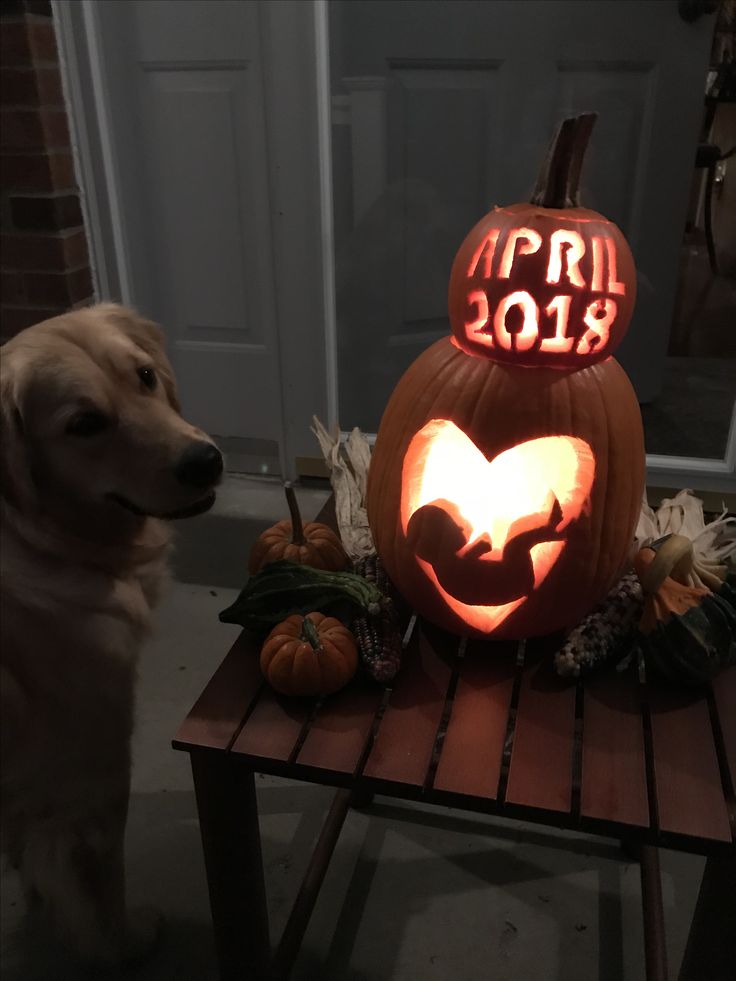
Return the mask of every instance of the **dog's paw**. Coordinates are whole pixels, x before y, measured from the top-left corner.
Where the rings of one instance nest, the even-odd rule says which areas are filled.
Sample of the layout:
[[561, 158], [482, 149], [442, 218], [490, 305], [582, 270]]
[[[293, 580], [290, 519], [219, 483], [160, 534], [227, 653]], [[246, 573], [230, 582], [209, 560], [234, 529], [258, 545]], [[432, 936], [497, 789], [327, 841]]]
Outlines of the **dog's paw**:
[[160, 911], [152, 907], [136, 907], [128, 911], [127, 918], [127, 924], [122, 953], [122, 961], [127, 965], [134, 965], [148, 958], [154, 951], [160, 939], [164, 923], [164, 918]]

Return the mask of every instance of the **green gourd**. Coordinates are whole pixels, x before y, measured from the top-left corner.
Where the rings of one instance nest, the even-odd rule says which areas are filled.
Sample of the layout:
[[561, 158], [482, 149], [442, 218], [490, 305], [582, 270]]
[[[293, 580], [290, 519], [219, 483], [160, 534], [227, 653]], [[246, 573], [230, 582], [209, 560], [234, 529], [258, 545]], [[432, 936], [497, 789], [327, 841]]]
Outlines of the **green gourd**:
[[312, 612], [349, 608], [353, 611], [377, 614], [391, 602], [377, 587], [361, 576], [345, 572], [329, 572], [285, 560], [271, 563], [251, 577], [233, 604], [219, 615], [220, 622], [235, 623], [257, 632], [263, 632], [295, 613], [306, 614]]
[[696, 565], [691, 541], [684, 536], [672, 535], [657, 550], [648, 547], [641, 550], [635, 559], [635, 567], [644, 591], [644, 607], [639, 627], [639, 642], [649, 672], [675, 684], [700, 685], [707, 683], [723, 668], [736, 662], [736, 612], [733, 587], [723, 569], [724, 580], [709, 570]]

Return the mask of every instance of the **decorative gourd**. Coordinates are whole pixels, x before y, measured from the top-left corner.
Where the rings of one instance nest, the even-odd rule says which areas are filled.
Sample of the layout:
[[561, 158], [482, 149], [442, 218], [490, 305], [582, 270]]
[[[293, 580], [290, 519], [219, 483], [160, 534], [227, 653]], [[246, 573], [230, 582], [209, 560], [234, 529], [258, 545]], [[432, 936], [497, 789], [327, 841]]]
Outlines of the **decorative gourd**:
[[621, 230], [601, 215], [578, 205], [578, 186], [583, 157], [596, 116], [588, 114], [564, 120], [558, 131], [530, 202], [495, 208], [472, 229], [458, 251], [452, 268], [449, 290], [449, 313], [456, 344], [469, 354], [518, 365], [580, 368], [607, 358], [618, 345], [628, 326], [636, 297], [636, 276], [632, 254]]
[[362, 576], [347, 572], [328, 572], [285, 560], [279, 560], [269, 564], [261, 571], [251, 576], [232, 605], [219, 614], [221, 622], [238, 624], [257, 633], [263, 633], [283, 620], [291, 613], [305, 614], [316, 609], [322, 610], [329, 609], [376, 615], [391, 604], [374, 584]]
[[[508, 347], [462, 344], [456, 337], [441, 339], [419, 357], [396, 385], [381, 422], [369, 472], [367, 502], [369, 522], [378, 553], [395, 588], [426, 618], [456, 633], [518, 638], [545, 634], [578, 623], [619, 579], [627, 565], [643, 492], [645, 461], [641, 417], [635, 393], [623, 370], [610, 356], [598, 361], [602, 346], [598, 345], [574, 365], [597, 361], [575, 371], [565, 357], [540, 367], [552, 352], [518, 345], [518, 332]], [[570, 162], [563, 186], [576, 187], [579, 157]], [[450, 289], [451, 314], [456, 287]]]
[[703, 585], [692, 585], [694, 559], [692, 542], [683, 535], [671, 535], [659, 548], [644, 548], [637, 555], [635, 565], [645, 596], [644, 608], [639, 626], [640, 644], [649, 669], [675, 683], [695, 685], [707, 682], [723, 667], [736, 661], [736, 611], [725, 597]]
[[313, 696], [330, 694], [344, 687], [356, 672], [358, 660], [356, 645], [351, 632], [336, 619], [317, 612], [310, 612], [307, 616], [293, 615], [275, 627], [266, 639], [260, 653], [260, 666], [265, 678], [276, 691], [286, 695]]
[[261, 534], [252, 547], [249, 562], [249, 570], [252, 575], [270, 563], [283, 559], [321, 569], [336, 571], [347, 568], [348, 560], [339, 538], [328, 526], [318, 522], [302, 523], [294, 489], [290, 482], [285, 482], [284, 488], [291, 519], [279, 522]]

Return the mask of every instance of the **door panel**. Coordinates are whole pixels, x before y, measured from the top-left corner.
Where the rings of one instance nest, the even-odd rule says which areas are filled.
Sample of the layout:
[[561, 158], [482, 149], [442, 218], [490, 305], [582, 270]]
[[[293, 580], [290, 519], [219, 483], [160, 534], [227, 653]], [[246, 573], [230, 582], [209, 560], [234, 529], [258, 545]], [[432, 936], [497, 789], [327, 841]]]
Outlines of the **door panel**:
[[112, 135], [119, 162], [118, 177], [130, 266], [132, 301], [165, 326], [186, 414], [209, 432], [224, 437], [280, 439], [282, 431], [279, 358], [276, 334], [268, 160], [258, 4], [250, 2], [206, 2], [191, 0], [181, 5], [157, 0], [116, 1], [97, 5], [101, 41], [112, 57], [101, 61], [112, 107]]

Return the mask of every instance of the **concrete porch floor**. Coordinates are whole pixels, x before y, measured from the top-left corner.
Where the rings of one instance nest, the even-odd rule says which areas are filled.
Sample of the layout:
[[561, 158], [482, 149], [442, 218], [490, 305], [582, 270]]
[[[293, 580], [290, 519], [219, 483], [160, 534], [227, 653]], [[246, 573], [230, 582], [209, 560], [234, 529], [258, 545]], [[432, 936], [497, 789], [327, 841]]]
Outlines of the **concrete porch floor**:
[[[625, 858], [617, 842], [463, 813], [377, 799], [371, 810], [349, 814], [292, 977], [299, 981], [641, 981], [645, 977], [638, 866]], [[132, 905], [152, 904], [164, 912], [167, 923], [159, 949], [148, 963], [124, 975], [132, 981], [217, 981], [205, 878], [188, 758], [169, 749], [172, 734], [222, 658], [238, 629], [219, 624], [217, 614], [234, 598], [236, 586], [244, 577], [250, 543], [261, 528], [284, 513], [278, 488], [245, 482], [227, 488], [216, 513], [183, 525], [177, 569], [184, 581], [173, 582], [159, 611], [157, 632], [142, 656], [127, 853], [129, 899]], [[333, 793], [330, 789], [265, 777], [257, 781], [272, 937], [281, 932]], [[101, 972], [84, 972], [38, 932], [25, 916], [16, 878], [3, 873], [1, 978], [5, 981], [104, 981]], [[662, 852], [663, 882], [671, 976], [676, 977], [703, 865], [699, 857]], [[325, 491], [299, 492], [306, 518], [316, 513]]]

